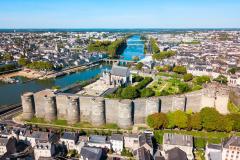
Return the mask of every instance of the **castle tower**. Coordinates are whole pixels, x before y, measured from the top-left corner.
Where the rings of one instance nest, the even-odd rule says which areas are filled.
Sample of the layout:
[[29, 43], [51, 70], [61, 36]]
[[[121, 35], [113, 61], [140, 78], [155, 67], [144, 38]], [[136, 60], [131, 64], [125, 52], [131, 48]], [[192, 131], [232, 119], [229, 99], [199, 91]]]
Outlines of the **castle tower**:
[[34, 102], [34, 100], [33, 93], [30, 92], [23, 94], [21, 97], [23, 112], [23, 116], [22, 116], [24, 120], [28, 120], [32, 119], [35, 113]]
[[79, 102], [79, 98], [76, 96], [70, 96], [72, 97], [68, 97], [69, 105], [69, 107], [67, 109], [67, 120], [69, 124], [74, 124], [79, 122], [80, 120], [80, 113]]
[[100, 126], [105, 124], [105, 102], [103, 97], [97, 97], [92, 99], [93, 103], [92, 107], [91, 120], [92, 125], [96, 126]]
[[121, 100], [120, 102], [119, 100], [118, 109], [118, 123], [117, 123], [120, 128], [124, 128], [126, 129], [132, 126], [133, 124], [133, 120], [132, 101], [130, 100]]
[[45, 108], [45, 119], [48, 121], [52, 121], [57, 119], [57, 114], [56, 101], [56, 97], [51, 95], [49, 96], [45, 96], [46, 103]]

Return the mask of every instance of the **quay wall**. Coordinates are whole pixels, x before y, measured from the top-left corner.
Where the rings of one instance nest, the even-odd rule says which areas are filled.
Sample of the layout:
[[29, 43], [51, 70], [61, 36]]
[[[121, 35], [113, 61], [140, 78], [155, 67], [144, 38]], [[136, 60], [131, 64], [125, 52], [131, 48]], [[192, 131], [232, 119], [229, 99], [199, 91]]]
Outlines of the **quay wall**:
[[204, 107], [215, 107], [219, 112], [224, 114], [228, 113], [227, 106], [229, 99], [229, 90], [216, 86], [215, 87], [207, 88], [197, 91], [180, 95], [170, 96], [164, 96], [147, 98], [143, 98], [132, 100], [127, 100], [111, 99], [100, 97], [86, 96], [76, 95], [78, 94], [55, 93], [50, 90], [45, 90], [32, 94], [27, 93], [22, 96], [23, 113], [30, 115], [25, 118], [30, 119], [34, 116], [41, 118], [46, 118], [47, 120], [66, 119], [70, 125], [71, 124], [79, 122], [88, 122], [95, 126], [101, 126], [105, 124], [116, 124], [122, 128], [128, 128], [135, 124], [142, 124], [146, 122], [146, 117], [151, 114], [161, 112], [165, 113], [177, 110], [199, 112]]

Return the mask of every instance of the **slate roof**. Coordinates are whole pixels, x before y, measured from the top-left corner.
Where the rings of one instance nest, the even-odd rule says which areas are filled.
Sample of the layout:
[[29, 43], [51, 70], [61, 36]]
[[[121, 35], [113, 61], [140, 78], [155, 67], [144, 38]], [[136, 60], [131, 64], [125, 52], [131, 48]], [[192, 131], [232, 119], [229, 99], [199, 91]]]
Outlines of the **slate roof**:
[[128, 68], [126, 67], [114, 65], [112, 67], [111, 74], [114, 75], [124, 77], [128, 77], [130, 74], [130, 72]]
[[145, 132], [145, 134], [141, 134], [139, 137], [139, 142], [140, 146], [144, 145], [146, 143], [147, 144], [152, 148], [153, 148], [152, 139], [150, 134], [146, 134]]
[[180, 149], [176, 147], [172, 149], [167, 151], [166, 152], [168, 156], [168, 158], [166, 159], [171, 160], [187, 160], [187, 156], [185, 152]]
[[231, 137], [223, 143], [223, 147], [225, 148], [229, 148], [229, 146], [233, 146], [240, 147], [240, 137], [234, 136], [232, 137]]
[[220, 152], [210, 152], [208, 156], [210, 160], [221, 160], [222, 158], [222, 153]]
[[112, 134], [111, 136], [111, 140], [122, 141], [123, 141], [123, 135], [121, 134]]
[[89, 147], [85, 147], [87, 146], [83, 147], [82, 148], [80, 154], [81, 157], [82, 155], [83, 159], [94, 160], [99, 160], [101, 157], [102, 153], [102, 149], [101, 148]]
[[142, 147], [138, 148], [138, 149], [134, 151], [134, 155], [138, 157], [136, 158], [139, 160], [151, 160], [151, 155], [148, 150], [144, 147]]
[[106, 136], [96, 135], [91, 135], [89, 139], [89, 142], [96, 143], [106, 143], [107, 141], [107, 137]]
[[187, 146], [192, 147], [193, 145], [193, 137], [189, 135], [173, 134], [169, 133], [165, 133], [163, 139], [163, 143], [165, 144], [174, 145]]
[[63, 139], [74, 140], [76, 142], [78, 139], [78, 134], [74, 132], [64, 132], [61, 138]]
[[221, 150], [222, 146], [218, 144], [209, 144], [208, 143], [207, 148], [212, 149]]

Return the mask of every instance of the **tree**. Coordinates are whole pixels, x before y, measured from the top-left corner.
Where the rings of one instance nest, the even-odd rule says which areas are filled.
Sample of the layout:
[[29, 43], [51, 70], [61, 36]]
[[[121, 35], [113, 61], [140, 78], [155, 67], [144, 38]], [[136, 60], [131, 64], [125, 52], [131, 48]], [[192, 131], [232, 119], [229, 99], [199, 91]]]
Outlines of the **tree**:
[[208, 131], [214, 131], [219, 127], [217, 123], [218, 122], [220, 118], [220, 113], [214, 108], [206, 107], [202, 109], [201, 109], [200, 113], [201, 121], [203, 128], [207, 130]]
[[217, 131], [221, 131], [222, 133], [222, 131], [229, 132], [233, 130], [234, 121], [229, 117], [224, 115], [220, 115], [220, 117], [218, 121], [216, 123], [218, 124]]
[[143, 66], [143, 64], [144, 63], [141, 62], [137, 63], [136, 68], [137, 70], [141, 70]]
[[154, 113], [156, 114], [149, 115], [147, 118], [147, 123], [151, 128], [156, 129], [166, 128], [168, 124], [168, 120], [166, 114], [162, 113]]
[[132, 60], [137, 62], [138, 61], [141, 59], [137, 56], [134, 56], [133, 55]]
[[188, 92], [190, 89], [189, 85], [186, 83], [180, 83], [178, 86], [178, 87], [180, 91], [180, 93]]
[[199, 130], [203, 129], [202, 128], [201, 121], [200, 113], [195, 113], [191, 115], [189, 121], [190, 121], [190, 125], [192, 129]]
[[233, 123], [232, 130], [237, 131], [239, 132], [240, 130], [240, 115], [237, 113], [230, 113], [232, 114], [228, 114], [227, 117], [231, 119], [232, 123]]
[[172, 128], [177, 127], [180, 129], [182, 129], [187, 128], [188, 118], [186, 113], [180, 110], [178, 110], [174, 112], [169, 112], [167, 115], [168, 120], [169, 124], [168, 122], [168, 128]]
[[18, 59], [18, 64], [22, 66], [27, 66], [25, 65], [29, 64], [29, 62], [26, 58], [22, 57], [20, 57], [19, 61]]
[[133, 99], [138, 97], [139, 95], [139, 94], [136, 88], [131, 86], [127, 86], [129, 87], [124, 88], [121, 93], [121, 97], [125, 99]]
[[173, 71], [179, 74], [186, 74], [187, 72], [186, 67], [182, 66], [175, 66], [173, 69]]
[[202, 85], [205, 83], [207, 83], [211, 81], [209, 76], [199, 76], [195, 78], [195, 83], [196, 83], [201, 86]]
[[155, 92], [150, 88], [144, 88], [141, 92], [141, 97], [150, 97], [155, 95]]
[[193, 79], [193, 75], [190, 73], [188, 73], [184, 75], [183, 78], [185, 82], [191, 81]]
[[224, 75], [219, 75], [218, 77], [213, 80], [222, 84], [227, 84], [228, 82], [227, 77], [223, 76]]
[[9, 53], [6, 53], [4, 54], [3, 55], [3, 60], [7, 61], [11, 61], [15, 58]]

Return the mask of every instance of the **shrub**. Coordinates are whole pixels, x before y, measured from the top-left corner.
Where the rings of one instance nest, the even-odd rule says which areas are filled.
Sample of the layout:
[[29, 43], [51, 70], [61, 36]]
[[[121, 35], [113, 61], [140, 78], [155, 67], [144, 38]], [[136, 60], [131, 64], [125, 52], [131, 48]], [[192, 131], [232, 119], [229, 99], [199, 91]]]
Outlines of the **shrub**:
[[187, 72], [186, 67], [182, 66], [175, 66], [173, 69], [173, 71], [179, 74], [186, 74]]
[[185, 82], [191, 81], [193, 79], [193, 75], [190, 73], [188, 73], [184, 75], [183, 78]]
[[147, 123], [151, 128], [156, 129], [166, 128], [168, 124], [168, 120], [166, 114], [162, 113], [154, 113], [156, 114], [149, 115], [147, 118]]
[[139, 95], [139, 94], [136, 88], [131, 86], [127, 86], [129, 87], [124, 88], [121, 93], [121, 97], [125, 99], [133, 99], [138, 97]]
[[150, 88], [144, 88], [141, 92], [141, 97], [150, 97], [155, 95], [155, 92]]

